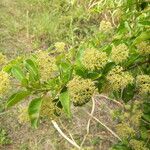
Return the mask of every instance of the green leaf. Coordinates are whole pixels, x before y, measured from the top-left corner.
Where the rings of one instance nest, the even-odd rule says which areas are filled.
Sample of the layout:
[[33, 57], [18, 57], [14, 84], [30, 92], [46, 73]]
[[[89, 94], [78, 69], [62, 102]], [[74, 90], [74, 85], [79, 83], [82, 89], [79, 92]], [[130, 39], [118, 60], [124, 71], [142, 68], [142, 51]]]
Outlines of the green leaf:
[[134, 3], [134, 0], [127, 0], [127, 6], [130, 10], [131, 9]]
[[109, 72], [115, 65], [115, 63], [114, 62], [110, 62], [108, 63], [107, 63], [103, 70], [102, 74], [106, 76]]
[[129, 85], [123, 90], [122, 97], [122, 98], [125, 103], [132, 99], [134, 96], [135, 90], [135, 86], [133, 85]]
[[84, 78], [86, 78], [88, 74], [88, 71], [81, 62], [82, 61], [77, 61], [74, 66], [74, 71], [75, 69], [76, 74]]
[[101, 74], [96, 72], [88, 72], [87, 77], [88, 78], [93, 79], [91, 80], [95, 80], [99, 78], [100, 76], [101, 78]]
[[69, 64], [71, 63], [66, 61], [64, 62], [60, 62], [59, 67], [60, 71], [60, 75], [61, 79], [63, 82], [64, 83], [68, 82], [70, 80], [72, 73], [73, 69], [71, 64]]
[[137, 37], [133, 43], [134, 44], [140, 43], [141, 42], [145, 40], [149, 40], [150, 38], [150, 31], [146, 31], [144, 32], [143, 32]]
[[19, 67], [15, 66], [13, 67], [12, 67], [11, 71], [13, 76], [20, 81], [22, 81], [25, 77], [24, 73], [23, 72]]
[[150, 122], [150, 115], [148, 114], [144, 114], [143, 117], [147, 122]]
[[81, 61], [82, 56], [84, 52], [84, 48], [80, 47], [78, 50], [76, 57], [76, 61]]
[[6, 104], [7, 109], [8, 108], [15, 105], [16, 104], [25, 98], [30, 95], [31, 92], [29, 91], [20, 91], [16, 93], [11, 96], [8, 100]]
[[23, 58], [22, 57], [18, 57], [20, 58], [17, 58], [13, 60], [12, 60], [5, 66], [4, 66], [3, 70], [8, 73], [10, 73], [12, 68], [15, 66], [19, 66], [21, 63]]
[[69, 117], [71, 117], [70, 102], [70, 99], [68, 91], [64, 91], [66, 92], [61, 93], [59, 97], [59, 101], [60, 100], [62, 105], [65, 112], [68, 116]]
[[40, 113], [42, 101], [42, 98], [37, 98], [33, 99], [30, 103], [28, 108], [28, 112], [32, 127], [37, 128], [38, 126], [38, 124]]
[[27, 87], [28, 85], [28, 81], [25, 77], [21, 82], [21, 84], [23, 87]]
[[150, 21], [146, 20], [147, 21], [139, 21], [139, 24], [146, 26], [150, 26]]
[[36, 63], [35, 65], [35, 61], [34, 63], [31, 59], [27, 59], [24, 63], [24, 64], [26, 68], [29, 72], [30, 74], [30, 78], [34, 80], [38, 80], [39, 79], [38, 76], [38, 69]]

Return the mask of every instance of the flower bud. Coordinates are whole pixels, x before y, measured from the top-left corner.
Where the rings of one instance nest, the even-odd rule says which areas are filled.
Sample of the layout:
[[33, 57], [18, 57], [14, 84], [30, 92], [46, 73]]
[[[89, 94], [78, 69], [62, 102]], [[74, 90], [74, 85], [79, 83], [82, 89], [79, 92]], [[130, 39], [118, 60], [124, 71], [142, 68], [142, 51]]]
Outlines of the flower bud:
[[142, 42], [137, 45], [138, 51], [141, 55], [149, 55], [150, 53], [150, 45], [146, 42]]
[[41, 81], [46, 81], [54, 77], [55, 77], [57, 71], [57, 67], [55, 63], [56, 61], [54, 57], [49, 55], [50, 54], [46, 51], [39, 51], [36, 53], [37, 61], [38, 65], [41, 78]]
[[85, 104], [91, 100], [91, 98], [95, 91], [95, 87], [93, 82], [91, 81], [93, 80], [87, 79], [83, 79], [80, 77], [76, 76], [68, 83], [68, 87], [70, 95], [74, 105], [77, 106], [81, 106]]
[[150, 76], [148, 75], [138, 75], [137, 78], [137, 86], [139, 87], [140, 91], [141, 94], [145, 94], [150, 93]]
[[128, 58], [129, 54], [129, 50], [127, 46], [124, 44], [120, 44], [117, 46], [113, 46], [111, 54], [111, 58], [113, 62], [114, 61], [117, 65], [118, 64], [124, 61]]
[[111, 70], [107, 76], [107, 79], [113, 89], [113, 90], [118, 91], [120, 89], [121, 89], [125, 88], [128, 84], [132, 84], [133, 82], [133, 77], [128, 73], [130, 72], [124, 72], [122, 67], [121, 66], [117, 66]]
[[96, 70], [101, 69], [106, 65], [106, 64], [108, 60], [107, 54], [104, 52], [99, 52], [98, 50], [94, 49], [87, 49], [84, 53], [82, 60], [83, 65], [89, 70], [93, 70], [91, 71], [98, 69]]

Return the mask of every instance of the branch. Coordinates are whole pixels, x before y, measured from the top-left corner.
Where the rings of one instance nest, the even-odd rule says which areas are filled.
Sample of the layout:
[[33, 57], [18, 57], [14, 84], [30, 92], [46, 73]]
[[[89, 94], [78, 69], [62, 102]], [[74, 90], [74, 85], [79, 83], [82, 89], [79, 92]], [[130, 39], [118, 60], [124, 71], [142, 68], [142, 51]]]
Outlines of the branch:
[[92, 109], [90, 115], [91, 115], [88, 121], [86, 129], [87, 129], [87, 132], [82, 141], [80, 146], [81, 148], [84, 143], [89, 133], [90, 127], [90, 125], [92, 118], [91, 116], [93, 116], [95, 108], [95, 101], [93, 97], [92, 98]]
[[115, 137], [120, 141], [122, 141], [120, 137], [113, 131], [107, 126], [95, 117], [93, 116], [91, 116], [91, 113], [90, 115], [87, 111], [86, 113], [99, 123], [104, 127]]
[[123, 104], [118, 101], [114, 99], [112, 99], [104, 95], [100, 94], [100, 97], [104, 98], [113, 102], [116, 103], [116, 104], [121, 106], [122, 108], [123, 106]]
[[130, 70], [139, 66], [143, 65], [147, 63], [150, 64], [150, 60], [146, 60], [148, 61], [140, 62], [139, 62], [133, 65], [134, 66], [130, 66], [129, 65], [128, 70]]
[[68, 142], [74, 146], [79, 149], [81, 149], [79, 145], [74, 141], [67, 137], [67, 135], [65, 135], [59, 127], [57, 123], [53, 120], [51, 121], [54, 127], [59, 133], [61, 136], [65, 138]]
[[68, 130], [63, 124], [60, 118], [59, 121], [64, 130], [67, 131], [70, 136], [71, 140], [75, 142], [75, 141], [72, 135]]

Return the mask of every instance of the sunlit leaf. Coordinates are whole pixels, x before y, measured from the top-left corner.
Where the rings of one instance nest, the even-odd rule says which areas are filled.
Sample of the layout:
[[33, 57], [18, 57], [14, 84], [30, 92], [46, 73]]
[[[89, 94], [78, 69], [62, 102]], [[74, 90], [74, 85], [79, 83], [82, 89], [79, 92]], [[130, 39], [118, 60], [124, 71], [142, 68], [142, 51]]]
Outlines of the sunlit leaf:
[[65, 112], [68, 116], [69, 117], [71, 117], [70, 102], [70, 99], [68, 91], [64, 91], [66, 92], [62, 92], [59, 97], [60, 100], [62, 105]]
[[31, 92], [29, 91], [20, 91], [16, 93], [11, 96], [8, 100], [6, 104], [6, 106], [7, 108], [13, 106], [25, 98], [29, 96]]
[[41, 106], [42, 102], [42, 98], [37, 98], [33, 99], [30, 103], [28, 108], [28, 112], [32, 127], [37, 128], [38, 127], [38, 123], [40, 115]]
[[13, 67], [12, 67], [11, 71], [13, 76], [20, 81], [21, 81], [25, 78], [25, 74], [23, 72], [19, 67], [15, 66]]

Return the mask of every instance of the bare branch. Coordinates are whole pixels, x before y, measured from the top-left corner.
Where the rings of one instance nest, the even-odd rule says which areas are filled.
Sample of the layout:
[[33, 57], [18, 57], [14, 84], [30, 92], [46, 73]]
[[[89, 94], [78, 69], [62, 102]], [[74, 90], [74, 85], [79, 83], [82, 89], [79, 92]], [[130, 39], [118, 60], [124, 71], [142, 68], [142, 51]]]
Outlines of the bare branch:
[[90, 113], [86, 112], [86, 113], [99, 123], [104, 127], [113, 135], [114, 135], [114, 138], [115, 136], [118, 140], [122, 141], [120, 137], [113, 131], [107, 126], [98, 119], [96, 117], [92, 116], [91, 115]]
[[123, 106], [124, 105], [120, 102], [114, 99], [112, 99], [104, 95], [100, 94], [100, 97], [104, 98], [113, 102], [121, 106], [122, 108]]
[[80, 149], [80, 146], [74, 141], [67, 137], [67, 135], [63, 133], [61, 129], [59, 127], [57, 123], [53, 120], [51, 121], [54, 127], [59, 133], [62, 137], [63, 137], [71, 144], [77, 148]]
[[80, 147], [82, 147], [82, 146], [84, 143], [89, 133], [90, 127], [90, 125], [92, 118], [91, 116], [93, 116], [95, 108], [95, 101], [93, 97], [92, 98], [92, 109], [90, 115], [91, 115], [88, 121], [86, 129], [87, 129], [87, 133], [85, 135], [81, 143]]

